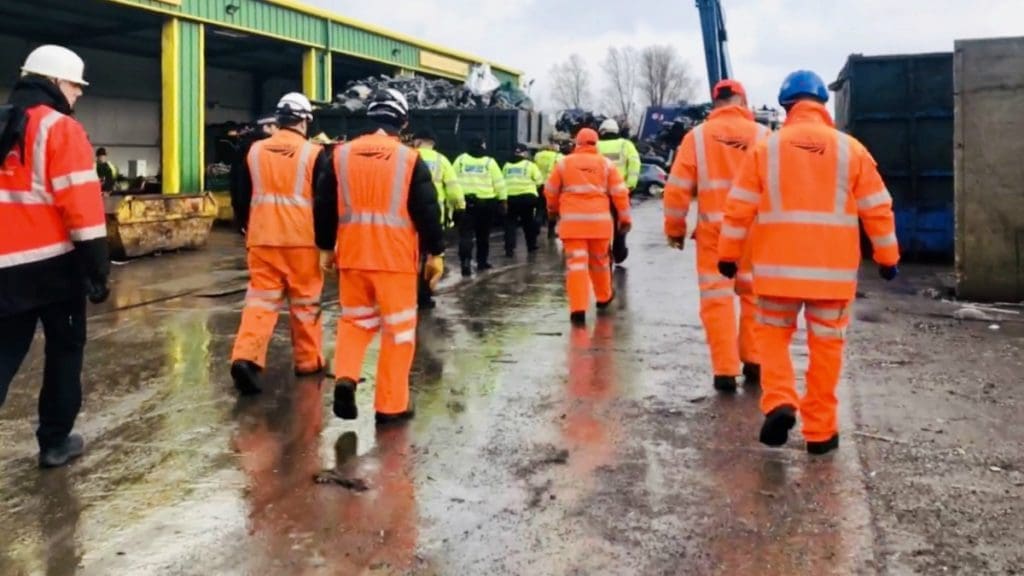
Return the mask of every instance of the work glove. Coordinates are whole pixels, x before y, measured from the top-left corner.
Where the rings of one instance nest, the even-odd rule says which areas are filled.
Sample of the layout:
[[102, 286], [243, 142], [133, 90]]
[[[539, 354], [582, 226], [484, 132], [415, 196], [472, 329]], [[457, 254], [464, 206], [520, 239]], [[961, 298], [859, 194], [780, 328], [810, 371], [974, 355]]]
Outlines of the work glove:
[[891, 281], [895, 279], [898, 275], [899, 271], [897, 266], [893, 266], [879, 265], [879, 269], [878, 267], [880, 277], [887, 281]]
[[668, 245], [672, 248], [680, 251], [684, 249], [685, 235], [680, 237], [667, 237]]
[[86, 294], [89, 301], [94, 304], [100, 304], [104, 302], [109, 298], [110, 292], [107, 280], [108, 279], [104, 278], [99, 280], [87, 280], [86, 285]]
[[623, 235], [627, 234], [632, 230], [632, 225], [630, 221], [620, 221], [618, 225], [618, 232]]
[[424, 268], [424, 277], [430, 287], [431, 291], [435, 290], [443, 274], [444, 268], [444, 260], [442, 255], [432, 255], [427, 258]]
[[336, 266], [335, 252], [332, 250], [320, 250], [319, 255], [319, 266], [322, 271], [327, 272], [334, 270]]
[[736, 276], [738, 271], [738, 267], [735, 262], [719, 261], [718, 266], [719, 273], [723, 276], [727, 278], [732, 279]]

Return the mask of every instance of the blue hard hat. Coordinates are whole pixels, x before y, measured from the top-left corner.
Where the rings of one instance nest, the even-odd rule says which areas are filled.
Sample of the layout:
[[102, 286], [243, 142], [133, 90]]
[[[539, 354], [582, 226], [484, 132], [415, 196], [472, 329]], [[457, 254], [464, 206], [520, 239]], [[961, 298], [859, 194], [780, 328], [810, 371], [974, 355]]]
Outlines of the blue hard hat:
[[801, 96], [809, 96], [817, 99], [824, 103], [828, 101], [829, 97], [828, 90], [823, 80], [816, 73], [806, 70], [799, 70], [789, 74], [781, 85], [778, 99], [780, 104], [784, 107], [791, 105]]

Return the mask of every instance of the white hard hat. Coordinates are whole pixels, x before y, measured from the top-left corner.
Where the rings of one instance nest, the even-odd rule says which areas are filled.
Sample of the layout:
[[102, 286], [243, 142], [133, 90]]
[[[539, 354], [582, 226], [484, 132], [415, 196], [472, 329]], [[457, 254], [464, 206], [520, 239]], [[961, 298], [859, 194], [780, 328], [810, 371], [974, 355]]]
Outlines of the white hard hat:
[[608, 133], [619, 133], [620, 128], [616, 120], [609, 118], [602, 122], [599, 128], [599, 132], [603, 134]]
[[292, 117], [308, 120], [312, 119], [313, 115], [312, 105], [306, 96], [297, 92], [292, 92], [283, 96], [278, 103], [276, 110], [277, 116]]
[[89, 83], [84, 80], [84, 61], [74, 52], [64, 47], [56, 45], [42, 45], [33, 50], [27, 57], [21, 70], [23, 74], [33, 74], [70, 82], [86, 87]]
[[397, 90], [390, 88], [386, 88], [378, 91], [373, 94], [367, 107], [367, 115], [371, 117], [388, 116], [398, 120], [404, 120], [408, 118], [409, 110], [408, 102], [405, 96]]

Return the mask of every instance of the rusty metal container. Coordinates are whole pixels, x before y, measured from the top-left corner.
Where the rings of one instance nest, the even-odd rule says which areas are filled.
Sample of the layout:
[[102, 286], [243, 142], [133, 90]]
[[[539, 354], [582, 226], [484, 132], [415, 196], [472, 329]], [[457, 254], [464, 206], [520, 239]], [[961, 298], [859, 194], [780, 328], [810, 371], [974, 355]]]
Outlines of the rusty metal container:
[[218, 214], [218, 204], [212, 194], [186, 195], [169, 195], [148, 194], [131, 196], [115, 196], [106, 198], [107, 231], [112, 257], [120, 259], [138, 257], [162, 251], [203, 248], [206, 244], [213, 224]]

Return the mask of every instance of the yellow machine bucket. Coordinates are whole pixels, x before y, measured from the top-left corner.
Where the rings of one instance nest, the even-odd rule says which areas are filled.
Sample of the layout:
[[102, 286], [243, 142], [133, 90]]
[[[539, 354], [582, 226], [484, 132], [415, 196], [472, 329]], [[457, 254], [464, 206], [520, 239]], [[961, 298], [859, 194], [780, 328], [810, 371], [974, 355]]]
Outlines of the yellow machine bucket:
[[190, 195], [169, 195], [152, 194], [106, 198], [107, 231], [112, 257], [120, 259], [137, 257], [161, 251], [202, 248], [208, 240], [212, 226], [218, 214], [218, 204], [212, 194]]

